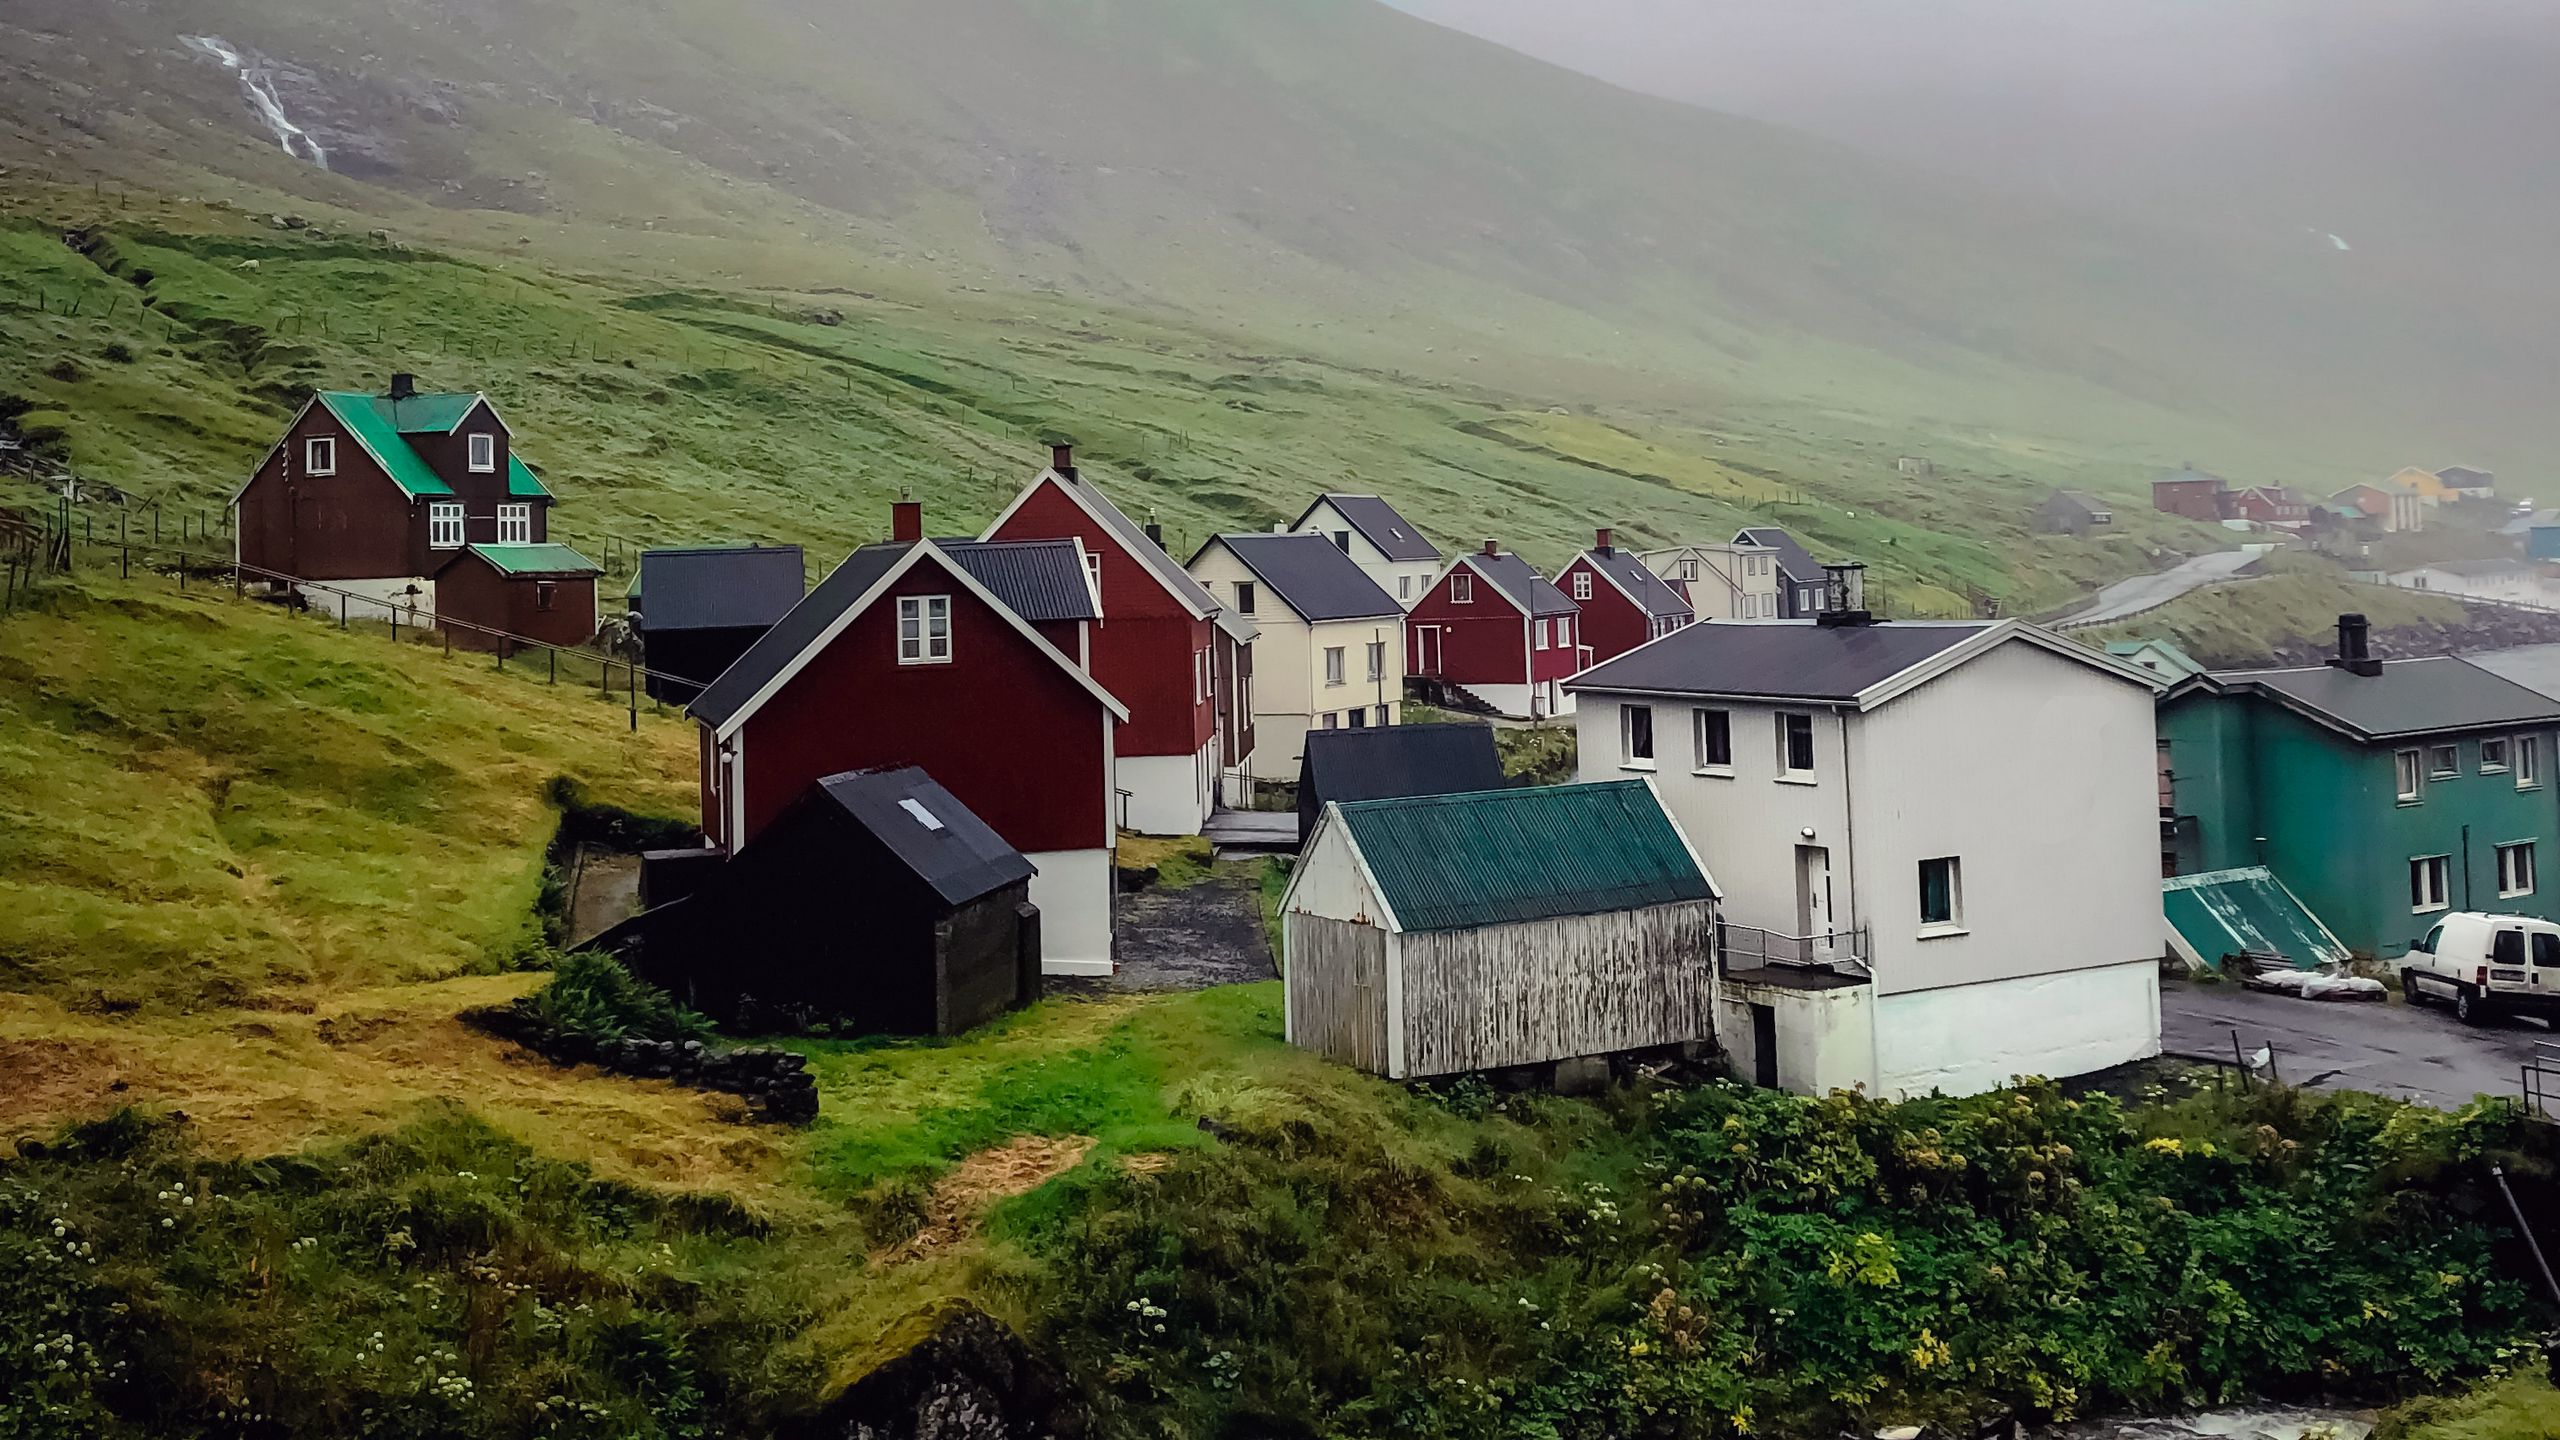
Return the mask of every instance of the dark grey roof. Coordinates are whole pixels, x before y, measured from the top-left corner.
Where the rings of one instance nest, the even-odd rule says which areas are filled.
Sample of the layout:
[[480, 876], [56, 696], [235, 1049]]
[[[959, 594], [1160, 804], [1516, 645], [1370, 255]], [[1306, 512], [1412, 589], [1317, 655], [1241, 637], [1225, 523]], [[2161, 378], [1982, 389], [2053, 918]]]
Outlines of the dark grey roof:
[[2218, 672], [2209, 677], [2217, 688], [2260, 694], [2315, 721], [2360, 739], [2381, 740], [2522, 724], [2560, 723], [2560, 703], [2462, 656], [2384, 662], [2380, 676], [2362, 677], [2331, 666], [2268, 671]]
[[987, 542], [968, 540], [939, 540], [936, 544], [1019, 616], [1032, 621], [1098, 620], [1079, 547], [1072, 539], [1047, 540]]
[[1306, 621], [1403, 616], [1403, 608], [1329, 539], [1311, 534], [1243, 533], [1217, 536], [1210, 544], [1223, 544], [1254, 573], [1263, 586]]
[[2069, 502], [2092, 514], [2112, 512], [2113, 506], [2108, 502], [2088, 492], [2064, 489], [2056, 489], [2049, 500]]
[[1570, 689], [1845, 702], [1991, 627], [1982, 623], [1894, 622], [1860, 626], [1825, 627], [1808, 620], [1771, 622], [1707, 622], [1688, 626], [1588, 670], [1566, 683]]
[[1158, 574], [1177, 596], [1203, 616], [1214, 615], [1220, 607], [1214, 597], [1185, 571], [1146, 531], [1121, 512], [1101, 490], [1080, 478], [1053, 471], [1059, 475], [1062, 484], [1090, 503], [1090, 510], [1113, 532], [1121, 546]]
[[2555, 701], [2560, 701], [2560, 644], [2542, 644], [2476, 653], [2465, 657], [2469, 662], [2512, 683]]
[[1532, 616], [1578, 613], [1579, 606], [1515, 554], [1506, 551], [1490, 556], [1477, 551], [1465, 558], [1473, 567]]
[[770, 626], [788, 613], [802, 599], [806, 588], [803, 552], [796, 546], [734, 546], [648, 550], [642, 555], [637, 585], [642, 628], [649, 633]]
[[1354, 801], [1499, 789], [1508, 787], [1490, 725], [1464, 722], [1310, 731], [1306, 737], [1299, 785], [1318, 801]]
[[1789, 532], [1779, 527], [1750, 527], [1739, 531], [1733, 543], [1755, 545], [1777, 552], [1777, 566], [1792, 582], [1809, 583], [1823, 578], [1820, 564]]
[[1595, 549], [1584, 552], [1584, 558], [1619, 584], [1649, 616], [1685, 616], [1693, 613], [1693, 607], [1670, 585], [1646, 566], [1636, 554], [1617, 547], [1604, 551]]
[[959, 905], [1033, 876], [1036, 867], [920, 768], [906, 767], [892, 770], [842, 773], [818, 781], [815, 787], [849, 819], [875, 836], [948, 904]]
[[1439, 561], [1443, 553], [1389, 503], [1376, 495], [1325, 493], [1298, 518], [1301, 526], [1318, 505], [1329, 503], [1343, 518], [1391, 561]]
[[2229, 482], [2222, 477], [2196, 469], [2190, 465], [2175, 471], [2167, 472], [2155, 478], [2154, 484], [2210, 482], [2220, 486], [2228, 486]]
[[2456, 465], [2446, 467], [2436, 472], [2437, 478], [2447, 485], [2457, 488], [2488, 488], [2494, 485], [2494, 473], [2470, 467]]

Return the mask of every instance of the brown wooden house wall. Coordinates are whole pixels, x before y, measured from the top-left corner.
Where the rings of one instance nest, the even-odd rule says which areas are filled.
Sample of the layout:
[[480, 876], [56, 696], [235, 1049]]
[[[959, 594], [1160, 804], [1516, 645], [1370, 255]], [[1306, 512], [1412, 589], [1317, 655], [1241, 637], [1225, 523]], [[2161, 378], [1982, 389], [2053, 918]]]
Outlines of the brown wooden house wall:
[[[579, 646], [594, 636], [596, 612], [594, 576], [548, 579], [505, 575], [483, 560], [467, 554], [437, 574], [437, 608], [439, 621], [451, 620], [565, 647]], [[462, 625], [446, 626], [456, 647], [494, 651], [504, 643], [510, 652], [519, 647]], [[539, 586], [554, 586], [552, 608], [541, 609]]]

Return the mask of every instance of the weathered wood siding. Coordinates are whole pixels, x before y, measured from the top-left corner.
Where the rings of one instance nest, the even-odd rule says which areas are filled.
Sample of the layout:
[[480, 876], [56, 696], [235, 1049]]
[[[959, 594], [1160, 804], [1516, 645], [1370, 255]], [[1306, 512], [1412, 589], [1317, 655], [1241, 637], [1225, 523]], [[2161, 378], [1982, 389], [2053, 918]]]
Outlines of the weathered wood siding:
[[1699, 902], [1456, 931], [1409, 933], [1400, 937], [1406, 1077], [1425, 1077], [1702, 1040], [1712, 1036], [1710, 981], [1713, 920], [1712, 902]]
[[1284, 942], [1289, 1041], [1340, 1063], [1374, 1073], [1387, 1073], [1386, 976], [1387, 933], [1377, 926], [1294, 912], [1285, 917]]

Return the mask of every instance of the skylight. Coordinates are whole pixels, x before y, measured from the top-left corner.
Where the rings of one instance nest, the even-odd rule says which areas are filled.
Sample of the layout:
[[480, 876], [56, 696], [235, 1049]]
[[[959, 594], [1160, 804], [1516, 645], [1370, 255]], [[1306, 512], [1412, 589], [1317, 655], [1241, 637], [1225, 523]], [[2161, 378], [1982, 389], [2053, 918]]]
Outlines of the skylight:
[[920, 802], [911, 798], [900, 800], [900, 807], [907, 812], [929, 830], [938, 832], [945, 829], [944, 824], [927, 808]]

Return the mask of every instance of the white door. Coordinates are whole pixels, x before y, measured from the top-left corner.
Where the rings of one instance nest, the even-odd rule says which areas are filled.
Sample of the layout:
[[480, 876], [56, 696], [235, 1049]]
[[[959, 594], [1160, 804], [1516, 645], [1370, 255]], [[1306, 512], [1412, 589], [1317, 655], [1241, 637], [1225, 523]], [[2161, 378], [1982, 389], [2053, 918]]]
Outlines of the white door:
[[1807, 939], [1808, 947], [1818, 953], [1829, 950], [1827, 938], [1834, 928], [1830, 863], [1827, 847], [1803, 845], [1796, 848], [1798, 933]]

